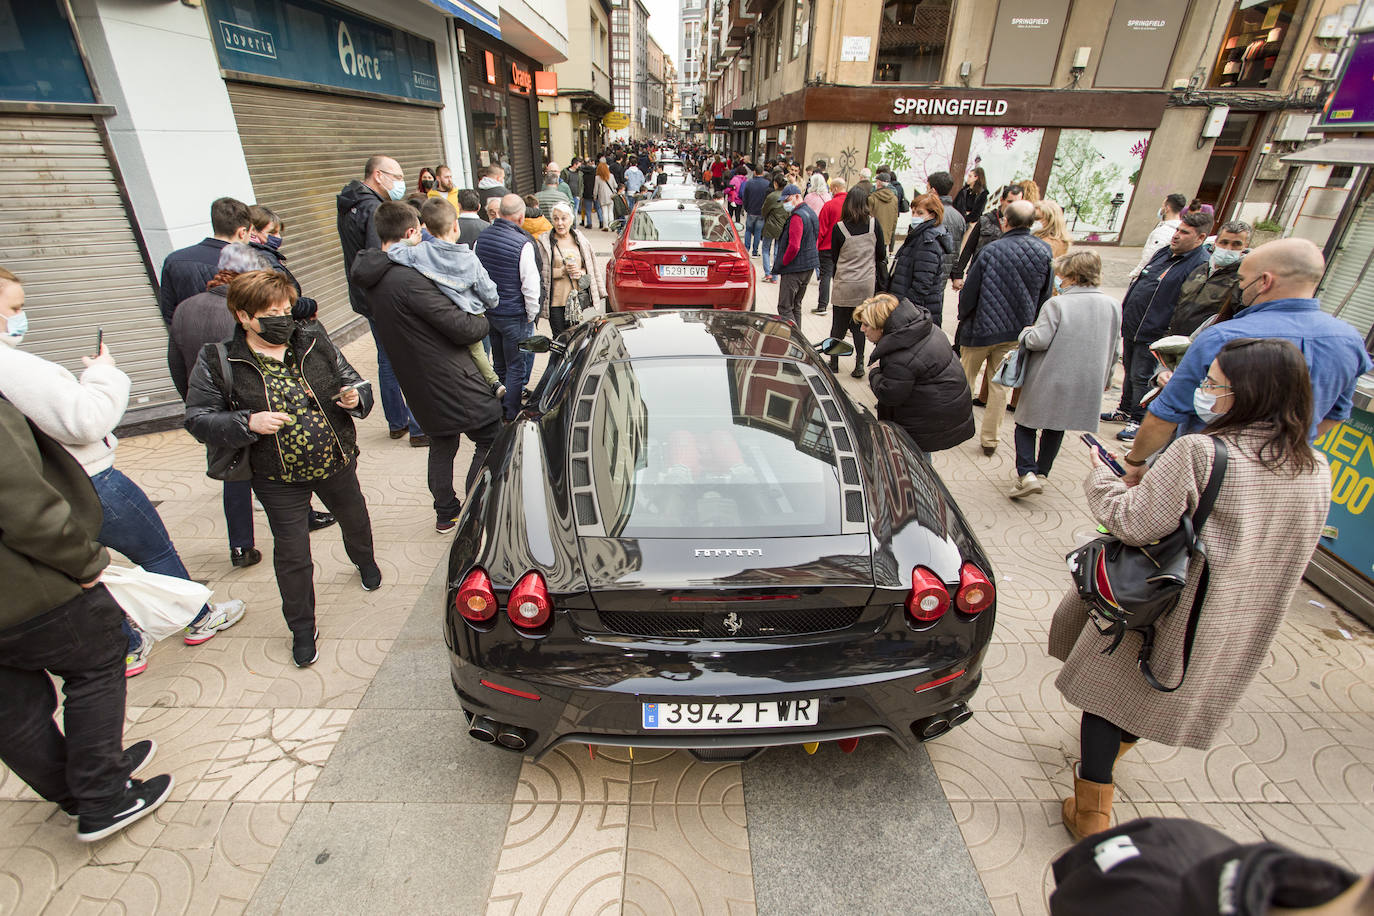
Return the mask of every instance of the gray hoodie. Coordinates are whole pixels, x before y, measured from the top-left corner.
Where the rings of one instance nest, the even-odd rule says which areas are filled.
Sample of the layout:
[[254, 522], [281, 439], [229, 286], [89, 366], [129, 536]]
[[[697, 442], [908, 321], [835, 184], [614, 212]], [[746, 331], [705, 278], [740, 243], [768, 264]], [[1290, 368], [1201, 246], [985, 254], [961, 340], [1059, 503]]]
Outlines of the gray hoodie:
[[469, 314], [480, 315], [499, 301], [496, 285], [469, 246], [436, 238], [418, 245], [391, 245], [386, 253], [393, 262], [411, 267], [431, 281], [451, 300]]

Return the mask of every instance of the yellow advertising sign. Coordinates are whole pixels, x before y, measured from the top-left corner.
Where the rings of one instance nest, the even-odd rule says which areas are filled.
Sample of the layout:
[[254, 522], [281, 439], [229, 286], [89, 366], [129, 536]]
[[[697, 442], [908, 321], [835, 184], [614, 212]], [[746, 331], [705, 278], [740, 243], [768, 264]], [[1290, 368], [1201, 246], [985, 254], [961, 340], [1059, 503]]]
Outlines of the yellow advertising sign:
[[631, 121], [629, 115], [621, 112], [613, 111], [608, 113], [603, 117], [602, 122], [603, 126], [610, 130], [618, 130], [626, 128], [630, 125]]

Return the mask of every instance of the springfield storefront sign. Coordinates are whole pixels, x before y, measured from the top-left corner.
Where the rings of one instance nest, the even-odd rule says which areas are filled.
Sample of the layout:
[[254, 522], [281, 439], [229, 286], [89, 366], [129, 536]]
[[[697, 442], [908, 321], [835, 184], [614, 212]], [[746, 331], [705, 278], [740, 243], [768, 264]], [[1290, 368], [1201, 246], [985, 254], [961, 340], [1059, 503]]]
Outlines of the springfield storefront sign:
[[230, 75], [236, 73], [382, 96], [437, 103], [441, 100], [434, 42], [317, 0], [207, 0], [206, 5], [222, 68]]
[[908, 114], [954, 116], [966, 115], [992, 117], [1000, 117], [1006, 114], [1009, 104], [1005, 99], [935, 98], [924, 98], [898, 97], [893, 104], [893, 114], [903, 116]]

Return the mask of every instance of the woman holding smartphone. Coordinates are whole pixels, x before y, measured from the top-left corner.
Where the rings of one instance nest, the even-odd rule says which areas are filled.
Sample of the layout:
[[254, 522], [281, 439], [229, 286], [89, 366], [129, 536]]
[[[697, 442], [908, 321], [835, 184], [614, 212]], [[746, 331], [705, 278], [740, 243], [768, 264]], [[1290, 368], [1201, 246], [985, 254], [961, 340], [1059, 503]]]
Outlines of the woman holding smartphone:
[[1042, 492], [1067, 429], [1097, 431], [1101, 406], [1101, 393], [1111, 377], [1120, 329], [1121, 304], [1098, 290], [1101, 269], [1100, 257], [1091, 250], [1077, 250], [1053, 261], [1059, 293], [1044, 303], [1034, 326], [1023, 330], [1019, 342], [1030, 353], [1015, 424], [1016, 482], [1008, 494], [1013, 500]]
[[265, 509], [274, 539], [273, 561], [285, 619], [293, 637], [293, 660], [297, 667], [309, 666], [317, 659], [314, 572], [307, 522], [312, 493], [337, 517], [347, 554], [359, 571], [364, 591], [381, 587], [381, 573], [375, 559], [370, 518], [357, 478], [357, 446], [353, 418], [365, 418], [373, 405], [372, 393], [318, 323], [300, 323], [291, 316], [297, 293], [288, 279], [272, 270], [242, 272], [229, 285], [226, 304], [237, 324], [220, 360], [219, 344], [205, 345], [190, 376], [185, 427], [213, 450], [233, 452], [246, 447], [252, 487]]
[[1203, 575], [1202, 557], [1193, 557], [1177, 610], [1158, 620], [1150, 666], [1163, 685], [1181, 685], [1172, 693], [1152, 689], [1137, 666], [1141, 635], [1131, 631], [1113, 654], [1103, 654], [1113, 641], [1088, 620], [1088, 603], [1071, 588], [1054, 615], [1048, 642], [1049, 654], [1065, 663], [1055, 683], [1067, 702], [1081, 709], [1079, 767], [1074, 776], [1074, 795], [1063, 802], [1063, 822], [1076, 839], [1109, 828], [1115, 762], [1141, 738], [1175, 747], [1208, 750], [1263, 663], [1319, 538], [1330, 503], [1330, 473], [1325, 457], [1307, 443], [1314, 403], [1304, 355], [1288, 340], [1241, 338], [1223, 346], [1193, 397], [1198, 413], [1208, 424], [1200, 434], [1184, 435], [1170, 444], [1133, 488], [1098, 461], [1083, 486], [1090, 512], [1107, 530], [1127, 544], [1144, 545], [1170, 534], [1197, 506], [1214, 470], [1215, 439], [1225, 441], [1228, 460], [1213, 510], [1199, 533], [1207, 547], [1208, 582], [1194, 632], [1186, 679], [1183, 670], [1191, 607]]

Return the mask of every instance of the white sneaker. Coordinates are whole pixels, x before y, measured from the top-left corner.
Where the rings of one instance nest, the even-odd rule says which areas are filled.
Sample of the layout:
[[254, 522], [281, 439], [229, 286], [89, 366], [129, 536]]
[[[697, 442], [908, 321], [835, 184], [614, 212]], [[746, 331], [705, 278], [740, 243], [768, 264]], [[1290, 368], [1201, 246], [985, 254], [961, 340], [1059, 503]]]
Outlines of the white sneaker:
[[217, 633], [234, 625], [245, 615], [245, 604], [242, 600], [234, 599], [223, 603], [210, 605], [210, 613], [199, 623], [188, 626], [184, 636], [184, 644], [193, 646], [201, 644], [214, 637]]
[[1027, 473], [1019, 478], [1016, 485], [1008, 492], [1009, 498], [1016, 499], [1033, 494], [1043, 493], [1043, 482], [1033, 473]]

